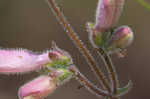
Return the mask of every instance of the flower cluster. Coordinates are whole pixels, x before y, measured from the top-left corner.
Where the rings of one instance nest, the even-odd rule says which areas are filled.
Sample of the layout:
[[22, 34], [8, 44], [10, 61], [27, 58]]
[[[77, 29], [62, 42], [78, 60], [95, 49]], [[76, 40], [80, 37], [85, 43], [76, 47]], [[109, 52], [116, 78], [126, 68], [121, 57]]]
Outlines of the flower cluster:
[[32, 52], [28, 50], [21, 49], [15, 50], [17, 49], [6, 49], [8, 50], [2, 49], [0, 51], [0, 73], [6, 74], [23, 73], [29, 72], [32, 71], [40, 71], [38, 72], [42, 75], [38, 77], [24, 85], [19, 89], [19, 94], [18, 94], [20, 99], [40, 99], [45, 97], [49, 94], [53, 92], [58, 86], [62, 84], [67, 80], [67, 81], [71, 78], [73, 74], [72, 72], [68, 70], [68, 67], [71, 66], [72, 62], [70, 55], [66, 52], [58, 48], [54, 42], [53, 45], [52, 49], [48, 51], [41, 54], [37, 54]]
[[87, 23], [87, 28], [89, 33], [89, 37], [91, 42], [93, 46], [99, 48], [103, 48], [109, 52], [107, 53], [122, 52], [122, 50], [126, 50], [124, 49], [131, 44], [133, 40], [133, 33], [130, 27], [126, 26], [117, 27], [116, 29], [116, 24], [122, 11], [125, 0], [99, 0], [97, 8], [96, 16], [96, 20], [95, 24], [91, 23]]
[[23, 49], [0, 49], [0, 73], [4, 74], [8, 74], [23, 73], [34, 71], [38, 71], [40, 75], [38, 77], [24, 85], [20, 88], [18, 93], [19, 99], [43, 99], [50, 94], [59, 86], [63, 84], [71, 78], [74, 77], [86, 88], [91, 92], [99, 96], [103, 96], [107, 99], [118, 99], [121, 95], [126, 93], [131, 88], [132, 82], [130, 81], [127, 86], [120, 88], [118, 78], [117, 80], [117, 75], [113, 66], [113, 64], [109, 55], [115, 53], [123, 54], [122, 52], [132, 43], [133, 39], [133, 33], [130, 27], [126, 26], [121, 26], [116, 28], [116, 24], [118, 20], [122, 10], [125, 0], [99, 0], [96, 13], [96, 19], [95, 24], [91, 23], [87, 23], [87, 28], [89, 33], [89, 37], [90, 41], [94, 47], [99, 50], [96, 51], [101, 55], [107, 69], [107, 72], [109, 72], [111, 81], [108, 83], [103, 73], [97, 66], [97, 64], [93, 57], [88, 50], [84, 44], [79, 38], [70, 25], [64, 17], [55, 3], [54, 0], [47, 0], [51, 8], [63, 27], [66, 29], [69, 36], [72, 40], [76, 46], [85, 58], [97, 76], [104, 88], [104, 90], [97, 87], [92, 83], [77, 69], [73, 63], [71, 56], [65, 51], [58, 48], [54, 42], [52, 44], [52, 48], [46, 52], [40, 53], [35, 53], [31, 51]]

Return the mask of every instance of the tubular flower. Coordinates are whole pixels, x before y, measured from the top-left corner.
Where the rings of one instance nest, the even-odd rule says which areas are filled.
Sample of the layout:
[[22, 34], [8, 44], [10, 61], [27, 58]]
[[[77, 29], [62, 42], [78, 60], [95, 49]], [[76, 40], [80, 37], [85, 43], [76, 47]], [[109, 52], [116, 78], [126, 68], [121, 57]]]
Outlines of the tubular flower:
[[10, 73], [14, 73], [27, 72], [40, 69], [44, 66], [43, 65], [47, 63], [48, 62], [50, 62], [50, 60], [48, 56], [48, 53], [40, 54], [36, 54], [30, 51], [22, 49], [17, 50], [13, 49], [9, 49], [5, 50], [6, 49], [1, 49], [0, 52], [0, 73], [6, 73], [4, 74]]
[[8, 74], [9, 73], [15, 73], [28, 72], [32, 71], [39, 70], [42, 76], [40, 76], [29, 82], [21, 87], [18, 94], [20, 99], [42, 99], [47, 96], [54, 91], [57, 87], [58, 86], [63, 84], [71, 78], [73, 77], [73, 73], [68, 69], [68, 66], [71, 66], [72, 61], [70, 55], [66, 52], [60, 49], [53, 43], [53, 45], [52, 49], [48, 51], [41, 54], [37, 54], [32, 52], [28, 50], [21, 49], [17, 50], [13, 49], [1, 49], [0, 52], [0, 73]]
[[124, 3], [125, 0], [99, 0], [96, 13], [96, 19], [95, 30], [97, 31], [104, 32], [109, 29], [112, 28], [117, 21], [119, 17], [123, 7]]
[[20, 99], [44, 99], [44, 97], [49, 96], [47, 95], [51, 93], [57, 88], [56, 84], [55, 79], [49, 76], [47, 76], [43, 75], [43, 76], [38, 77], [24, 85], [20, 88], [18, 94]]

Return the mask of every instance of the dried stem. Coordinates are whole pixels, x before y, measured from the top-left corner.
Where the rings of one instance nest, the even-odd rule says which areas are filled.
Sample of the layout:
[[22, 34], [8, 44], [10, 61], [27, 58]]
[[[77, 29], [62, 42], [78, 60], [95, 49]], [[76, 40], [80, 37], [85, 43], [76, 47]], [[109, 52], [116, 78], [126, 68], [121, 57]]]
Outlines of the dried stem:
[[85, 57], [87, 61], [90, 65], [93, 71], [95, 72], [99, 79], [107, 90], [109, 91], [107, 92], [111, 92], [111, 89], [108, 83], [105, 79], [103, 74], [99, 69], [97, 66], [97, 64], [94, 59], [91, 55], [87, 49], [84, 45], [82, 41], [78, 38], [77, 34], [74, 32], [72, 28], [67, 21], [63, 15], [60, 11], [58, 7], [56, 5], [54, 1], [55, 0], [48, 0], [48, 5], [49, 3], [50, 7], [55, 14], [57, 18], [63, 27], [66, 29], [67, 33], [69, 36], [73, 41], [76, 46]]
[[71, 71], [75, 74], [75, 77], [81, 84], [82, 85], [88, 89], [90, 91], [98, 96], [102, 96], [107, 97], [105, 96], [110, 97], [112, 97], [108, 94], [110, 93], [107, 93], [102, 90], [98, 88], [94, 85], [81, 73], [79, 71], [75, 66], [72, 66], [68, 69]]
[[117, 94], [118, 82], [117, 75], [115, 71], [115, 69], [112, 62], [110, 57], [105, 50], [106, 49], [101, 48], [97, 50], [98, 52], [102, 57], [102, 58], [106, 65], [108, 71], [110, 72], [113, 86], [113, 90], [112, 91], [115, 96]]

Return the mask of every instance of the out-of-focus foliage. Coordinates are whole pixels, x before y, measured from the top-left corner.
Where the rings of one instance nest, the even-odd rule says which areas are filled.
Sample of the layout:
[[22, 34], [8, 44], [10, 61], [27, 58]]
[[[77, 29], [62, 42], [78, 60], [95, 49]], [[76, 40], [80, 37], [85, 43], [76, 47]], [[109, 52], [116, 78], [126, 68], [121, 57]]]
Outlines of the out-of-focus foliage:
[[150, 3], [149, 5], [146, 1], [142, 0], [137, 0], [137, 2], [138, 2], [144, 7], [150, 11]]

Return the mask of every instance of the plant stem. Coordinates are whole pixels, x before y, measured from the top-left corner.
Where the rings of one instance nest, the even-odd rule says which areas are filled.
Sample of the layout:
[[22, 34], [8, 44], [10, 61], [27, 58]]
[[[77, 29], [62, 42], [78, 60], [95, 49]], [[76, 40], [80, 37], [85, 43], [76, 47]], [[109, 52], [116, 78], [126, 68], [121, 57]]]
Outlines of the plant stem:
[[118, 82], [117, 75], [115, 71], [115, 69], [112, 62], [110, 57], [105, 50], [106, 49], [101, 48], [97, 50], [98, 52], [102, 57], [102, 58], [106, 65], [108, 71], [110, 72], [113, 86], [113, 92], [112, 90], [114, 96], [115, 95], [117, 94]]
[[98, 77], [99, 79], [107, 90], [109, 91], [107, 92], [111, 92], [111, 89], [108, 83], [105, 79], [103, 74], [99, 69], [97, 66], [97, 64], [94, 59], [91, 55], [88, 50], [84, 45], [82, 41], [78, 38], [77, 34], [74, 32], [72, 28], [63, 15], [60, 11], [58, 7], [57, 7], [55, 2], [53, 1], [55, 0], [48, 0], [48, 5], [49, 3], [50, 7], [54, 13], [61, 24], [66, 30], [68, 35], [69, 35], [69, 36], [73, 41], [76, 46], [86, 59], [87, 61], [90, 65], [92, 69]]
[[75, 74], [75, 77], [81, 84], [82, 85], [85, 87], [90, 91], [98, 96], [102, 96], [107, 97], [105, 96], [110, 97], [111, 97], [109, 94], [98, 88], [94, 85], [81, 73], [79, 71], [75, 66], [72, 66], [68, 69], [71, 71]]

